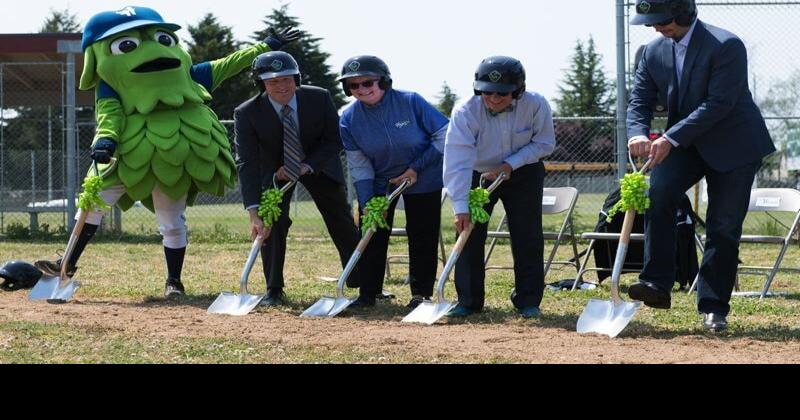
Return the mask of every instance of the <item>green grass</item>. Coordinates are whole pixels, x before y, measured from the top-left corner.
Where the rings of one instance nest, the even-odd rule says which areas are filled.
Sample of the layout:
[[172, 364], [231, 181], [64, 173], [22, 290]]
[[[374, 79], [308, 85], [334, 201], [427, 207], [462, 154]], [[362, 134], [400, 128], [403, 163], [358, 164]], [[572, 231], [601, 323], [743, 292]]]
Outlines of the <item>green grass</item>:
[[[239, 204], [227, 204], [223, 205], [202, 205], [188, 208], [186, 216], [193, 242], [227, 243], [239, 243], [247, 238], [249, 230], [248, 218], [246, 213]], [[149, 241], [156, 242], [160, 241], [154, 214], [143, 208], [134, 208], [122, 214], [122, 233], [110, 233], [110, 216], [104, 219], [104, 235], [115, 241], [123, 240], [133, 242]], [[327, 231], [314, 202], [297, 202], [292, 204], [290, 215], [293, 221], [292, 235], [296, 237], [327, 237]], [[599, 218], [598, 212], [605, 198], [604, 194], [584, 194], [579, 197], [573, 216], [576, 232], [581, 233], [593, 230]], [[780, 223], [762, 213], [748, 215], [744, 225], [744, 234], [785, 235], [785, 226], [791, 224], [794, 215], [785, 213], [775, 214]], [[441, 218], [446, 243], [453, 243], [455, 235], [452, 225], [453, 213], [449, 201], [442, 206]], [[39, 215], [39, 226], [46, 226], [52, 232], [63, 232], [64, 214], [44, 213]], [[11, 224], [21, 225], [27, 228], [29, 223], [28, 215], [24, 213], [1, 213], [2, 223], [0, 234], [7, 233]], [[548, 215], [543, 217], [543, 226], [546, 231], [557, 231], [560, 227], [563, 219], [563, 215]], [[490, 225], [491, 229], [495, 229], [505, 213], [501, 202], [495, 208]], [[40, 241], [60, 241], [67, 236], [63, 233], [54, 233], [35, 238]], [[405, 212], [397, 211], [394, 226], [401, 227], [405, 225]], [[705, 204], [700, 207], [701, 218], [705, 215]]]

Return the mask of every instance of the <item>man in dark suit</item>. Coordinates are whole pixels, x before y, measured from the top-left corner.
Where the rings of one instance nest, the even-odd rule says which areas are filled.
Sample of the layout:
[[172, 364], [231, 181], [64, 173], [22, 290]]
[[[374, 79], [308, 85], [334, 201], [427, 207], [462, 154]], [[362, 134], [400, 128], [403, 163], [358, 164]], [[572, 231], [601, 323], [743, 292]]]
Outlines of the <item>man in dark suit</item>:
[[[329, 91], [320, 88], [300, 85], [301, 78], [298, 64], [288, 53], [276, 51], [260, 55], [253, 63], [253, 76], [262, 93], [239, 106], [235, 111], [235, 141], [238, 172], [244, 204], [250, 215], [252, 234], [268, 236], [261, 252], [268, 290], [267, 296], [262, 304], [266, 306], [278, 306], [284, 304], [284, 284], [283, 271], [288, 231], [290, 226], [289, 207], [294, 188], [287, 192], [281, 205], [282, 215], [273, 227], [266, 227], [257, 213], [262, 192], [272, 186], [274, 174], [280, 182], [299, 181], [308, 190], [323, 217], [344, 267], [359, 243], [359, 234], [352, 217], [352, 211], [346, 197], [345, 182], [340, 156], [343, 147], [339, 134], [338, 115]], [[348, 281], [349, 287], [358, 287], [358, 274], [354, 273]]]
[[[652, 158], [656, 167], [652, 170], [650, 192], [651, 206], [646, 215], [645, 263], [639, 282], [629, 289], [630, 297], [654, 308], [667, 309], [671, 306], [670, 292], [675, 280], [675, 213], [681, 198], [690, 187], [705, 177], [708, 185], [707, 242], [699, 279], [698, 309], [704, 316], [703, 325], [711, 331], [726, 330], [729, 302], [735, 281], [743, 222], [748, 208], [753, 181], [764, 157], [776, 151], [765, 123], [748, 87], [747, 54], [743, 42], [732, 33], [699, 21], [694, 0], [636, 0], [637, 14], [630, 23], [650, 26], [664, 36], [646, 45], [637, 69], [629, 104], [627, 121], [630, 152], [635, 156]], [[659, 93], [666, 95], [668, 112], [667, 130], [661, 138], [651, 142], [648, 138], [653, 111]]]

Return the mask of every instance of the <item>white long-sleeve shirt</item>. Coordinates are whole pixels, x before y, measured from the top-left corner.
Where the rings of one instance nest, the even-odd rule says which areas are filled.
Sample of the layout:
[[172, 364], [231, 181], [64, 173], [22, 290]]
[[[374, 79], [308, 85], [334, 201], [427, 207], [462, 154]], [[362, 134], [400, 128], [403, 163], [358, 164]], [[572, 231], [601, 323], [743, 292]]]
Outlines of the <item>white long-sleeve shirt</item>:
[[454, 109], [445, 143], [443, 177], [444, 185], [451, 200], [456, 214], [468, 213], [468, 197], [471, 186], [473, 171], [487, 172], [507, 163], [515, 170], [527, 165], [539, 162], [553, 152], [556, 142], [551, 109], [547, 100], [537, 93], [527, 92], [512, 103], [513, 109], [496, 115], [491, 115], [480, 96], [474, 96], [458, 104]]

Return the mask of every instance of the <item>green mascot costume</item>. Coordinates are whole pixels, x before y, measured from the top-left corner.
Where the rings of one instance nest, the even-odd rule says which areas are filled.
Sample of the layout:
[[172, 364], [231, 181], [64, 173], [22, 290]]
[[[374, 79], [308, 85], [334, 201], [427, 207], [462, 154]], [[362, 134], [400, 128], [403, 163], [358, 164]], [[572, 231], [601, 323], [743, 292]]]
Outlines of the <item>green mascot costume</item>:
[[[184, 294], [181, 274], [186, 247], [188, 243], [185, 216], [186, 205], [192, 205], [199, 191], [222, 197], [226, 188], [235, 187], [236, 169], [226, 130], [206, 103], [211, 101], [211, 93], [223, 82], [248, 67], [259, 54], [280, 48], [300, 37], [297, 30], [272, 31], [266, 40], [214, 61], [194, 64], [174, 33], [181, 26], [165, 22], [154, 9], [130, 6], [119, 10], [99, 13], [90, 19], [83, 33], [84, 69], [80, 81], [80, 90], [95, 89], [97, 127], [91, 155], [103, 171], [113, 157], [117, 160], [107, 173], [100, 196], [108, 204], [127, 210], [138, 201], [155, 213], [163, 239], [168, 272], [165, 295], [169, 297]], [[74, 275], [78, 258], [101, 224], [103, 212], [91, 212], [66, 269]], [[47, 274], [59, 275], [61, 259], [54, 261], [40, 261], [35, 265]]]

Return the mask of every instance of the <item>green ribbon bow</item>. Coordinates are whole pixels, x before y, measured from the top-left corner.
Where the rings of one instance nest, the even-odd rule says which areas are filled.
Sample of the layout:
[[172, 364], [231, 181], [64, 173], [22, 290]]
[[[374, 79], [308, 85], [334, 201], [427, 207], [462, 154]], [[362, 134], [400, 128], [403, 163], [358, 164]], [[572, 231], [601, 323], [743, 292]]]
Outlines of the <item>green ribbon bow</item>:
[[102, 199], [99, 194], [103, 187], [103, 178], [100, 176], [89, 176], [84, 179], [83, 186], [83, 192], [79, 195], [78, 206], [79, 209], [85, 211], [91, 211], [94, 209], [108, 209], [110, 208]]
[[383, 196], [379, 196], [373, 198], [367, 202], [364, 211], [361, 221], [362, 234], [364, 234], [371, 229], [377, 230], [381, 228], [388, 230], [389, 227], [383, 215], [389, 210], [390, 204], [388, 199]]
[[633, 209], [640, 214], [644, 213], [650, 206], [650, 200], [647, 196], [648, 187], [644, 175], [640, 173], [633, 173], [625, 176], [621, 181], [621, 200], [611, 209], [606, 220], [610, 223], [615, 215], [620, 212], [626, 212]]
[[258, 212], [259, 217], [263, 220], [266, 226], [273, 226], [278, 220], [281, 217], [282, 213], [280, 206], [283, 201], [284, 193], [279, 189], [273, 188], [265, 191], [262, 195]]
[[477, 188], [469, 192], [469, 208], [472, 222], [478, 224], [485, 224], [489, 222], [490, 218], [489, 214], [483, 207], [490, 202], [490, 194], [488, 190], [483, 188]]

